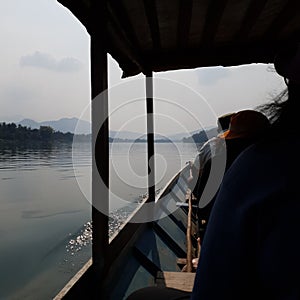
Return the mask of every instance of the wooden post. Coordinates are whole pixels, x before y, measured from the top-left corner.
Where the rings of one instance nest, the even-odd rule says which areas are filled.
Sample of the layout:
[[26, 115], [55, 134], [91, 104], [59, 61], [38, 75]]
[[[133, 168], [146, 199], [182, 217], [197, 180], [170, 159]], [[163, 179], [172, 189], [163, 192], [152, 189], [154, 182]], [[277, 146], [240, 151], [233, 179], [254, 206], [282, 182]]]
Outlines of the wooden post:
[[[109, 130], [108, 107], [108, 93], [107, 95], [108, 82], [107, 78], [108, 74], [107, 60], [106, 37], [106, 0], [92, 3], [96, 6], [92, 8], [92, 22], [93, 26], [90, 27], [91, 44], [91, 83], [92, 109], [92, 153], [93, 157], [92, 168], [92, 223], [93, 229], [92, 256], [94, 275], [93, 279], [95, 287], [99, 287], [105, 275], [108, 247], [109, 242], [108, 233], [109, 195]], [[96, 288], [96, 295], [100, 293]]]
[[192, 251], [192, 244], [191, 237], [192, 223], [191, 225], [192, 219], [192, 195], [190, 191], [188, 193], [188, 212], [187, 231], [187, 237], [186, 235], [187, 243], [187, 267], [186, 271], [188, 272], [192, 272], [192, 258], [193, 260]]
[[153, 111], [154, 113], [153, 106], [153, 75], [150, 71], [146, 76], [146, 94], [147, 128], [147, 148], [148, 170], [148, 196], [151, 202], [155, 202], [155, 172], [154, 149], [154, 128]]

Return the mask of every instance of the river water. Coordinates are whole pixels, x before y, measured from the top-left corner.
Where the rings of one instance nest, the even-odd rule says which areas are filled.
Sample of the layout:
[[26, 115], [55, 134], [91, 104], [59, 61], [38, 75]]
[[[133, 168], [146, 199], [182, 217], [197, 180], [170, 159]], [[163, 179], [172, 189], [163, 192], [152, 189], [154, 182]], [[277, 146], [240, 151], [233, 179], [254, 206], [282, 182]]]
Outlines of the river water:
[[[91, 175], [91, 148], [89, 144], [82, 143], [72, 147], [72, 145], [47, 146], [36, 148], [30, 147], [0, 148], [0, 299], [8, 300], [13, 299], [52, 299], [58, 292], [91, 256], [91, 210], [90, 197]], [[128, 215], [130, 208], [135, 207], [145, 195], [147, 190], [146, 163], [146, 144], [142, 143], [129, 144], [121, 143], [110, 144], [110, 234], [116, 231], [121, 223]], [[156, 184], [157, 190], [161, 189], [186, 162], [195, 158], [197, 150], [194, 144], [182, 144], [162, 143], [156, 145]]]

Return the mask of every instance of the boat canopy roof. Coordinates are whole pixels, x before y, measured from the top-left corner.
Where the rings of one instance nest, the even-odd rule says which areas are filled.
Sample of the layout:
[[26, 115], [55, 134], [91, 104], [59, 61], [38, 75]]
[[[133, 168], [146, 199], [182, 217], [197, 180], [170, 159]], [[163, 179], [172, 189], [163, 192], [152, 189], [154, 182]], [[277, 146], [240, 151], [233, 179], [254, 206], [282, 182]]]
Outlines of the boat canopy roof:
[[253, 63], [272, 63], [276, 52], [287, 43], [298, 40], [300, 31], [300, 11], [298, 7], [298, 0], [157, 0], [57, 0], [63, 5], [67, 7], [82, 23], [93, 38], [97, 37], [97, 11], [103, 9], [103, 2], [107, 3], [106, 35], [107, 51], [118, 63], [123, 72], [123, 78], [143, 73], [212, 66], [232, 66]]

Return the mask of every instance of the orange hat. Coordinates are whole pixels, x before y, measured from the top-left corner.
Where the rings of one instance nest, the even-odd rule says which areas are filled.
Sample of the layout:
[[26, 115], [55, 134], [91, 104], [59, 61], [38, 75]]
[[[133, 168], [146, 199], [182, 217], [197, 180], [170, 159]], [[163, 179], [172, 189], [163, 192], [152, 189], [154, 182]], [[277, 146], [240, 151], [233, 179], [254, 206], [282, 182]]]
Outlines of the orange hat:
[[219, 136], [226, 139], [245, 138], [250, 138], [258, 136], [264, 132], [265, 130], [269, 128], [270, 124], [268, 118], [263, 114], [257, 111], [253, 110], [243, 110], [234, 114], [231, 118], [229, 129]]

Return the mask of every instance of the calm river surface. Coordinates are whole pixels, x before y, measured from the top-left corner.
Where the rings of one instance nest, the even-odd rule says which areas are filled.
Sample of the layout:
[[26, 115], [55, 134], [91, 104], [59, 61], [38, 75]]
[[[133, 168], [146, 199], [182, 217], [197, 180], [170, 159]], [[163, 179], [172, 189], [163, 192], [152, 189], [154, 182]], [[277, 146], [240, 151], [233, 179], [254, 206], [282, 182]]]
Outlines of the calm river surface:
[[[56, 294], [83, 265], [91, 256], [91, 206], [89, 200], [91, 181], [91, 149], [89, 145], [83, 143], [72, 148], [72, 144], [49, 147], [31, 148], [0, 148], [0, 299], [6, 300], [15, 299], [52, 299]], [[111, 221], [110, 228], [112, 234], [120, 223], [120, 219], [124, 218], [128, 204], [133, 203], [138, 203], [146, 192], [147, 179], [146, 174], [146, 144], [140, 143], [133, 144], [115, 143], [110, 145], [111, 149], [110, 162], [111, 173], [110, 178], [111, 193], [110, 198]], [[186, 162], [195, 158], [197, 150], [194, 144], [162, 144], [155, 145], [157, 151], [156, 164], [157, 189], [163, 188], [169, 180]]]

